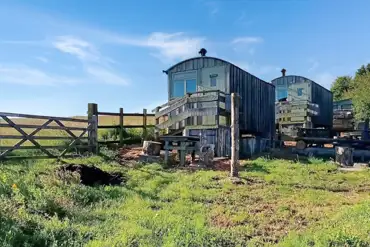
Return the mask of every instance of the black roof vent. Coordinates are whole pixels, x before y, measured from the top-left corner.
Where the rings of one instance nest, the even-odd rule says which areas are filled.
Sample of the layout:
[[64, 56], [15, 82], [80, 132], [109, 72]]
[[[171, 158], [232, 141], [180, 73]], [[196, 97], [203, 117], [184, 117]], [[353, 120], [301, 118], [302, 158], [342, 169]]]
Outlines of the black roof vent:
[[283, 78], [286, 74], [286, 69], [284, 67], [281, 71]]
[[205, 48], [203, 48], [199, 51], [199, 55], [200, 53], [203, 58], [206, 54], [207, 52], [207, 50]]

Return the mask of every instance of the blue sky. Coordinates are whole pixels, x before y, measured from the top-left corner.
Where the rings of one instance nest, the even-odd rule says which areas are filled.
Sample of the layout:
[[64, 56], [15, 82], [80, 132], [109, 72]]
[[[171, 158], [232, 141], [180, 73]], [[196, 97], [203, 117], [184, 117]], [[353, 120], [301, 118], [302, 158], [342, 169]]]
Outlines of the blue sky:
[[151, 109], [167, 100], [167, 87], [166, 76], [161, 72], [180, 60], [198, 55], [199, 48], [204, 47], [209, 51], [207, 55], [220, 57], [233, 63], [268, 82], [279, 76], [281, 68], [287, 68], [287, 74], [303, 75], [329, 88], [336, 76], [352, 74], [362, 64], [370, 62], [370, 51], [369, 47], [370, 33], [367, 29], [370, 25], [370, 0], [347, 1], [337, 0], [191, 0], [184, 1], [166, 0], [116, 0], [105, 1], [69, 0], [29, 0], [25, 1], [1, 0], [0, 5], [0, 111], [64, 116], [85, 115], [88, 102], [97, 102], [101, 111], [117, 111], [122, 106], [126, 112], [138, 112], [145, 108]]

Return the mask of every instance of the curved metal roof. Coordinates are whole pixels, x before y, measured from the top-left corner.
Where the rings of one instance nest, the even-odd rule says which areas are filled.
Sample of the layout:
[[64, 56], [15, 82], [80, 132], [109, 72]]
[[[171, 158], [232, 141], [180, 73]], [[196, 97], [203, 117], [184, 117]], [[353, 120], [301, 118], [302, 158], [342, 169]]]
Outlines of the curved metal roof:
[[316, 82], [311, 79], [308, 78], [303, 76], [295, 75], [287, 75], [285, 76], [281, 76], [274, 79], [272, 81], [282, 78], [289, 77], [299, 77], [304, 79], [309, 80], [316, 83]]
[[168, 69], [167, 70], [163, 70], [164, 73], [168, 73], [168, 71], [181, 64], [191, 60], [206, 58], [206, 59], [208, 58], [218, 60], [222, 62], [227, 63], [239, 68], [240, 69], [245, 71], [247, 71], [243, 69], [230, 62], [227, 61], [219, 58], [207, 56], [202, 57], [202, 56], [198, 57], [195, 57], [184, 60], [179, 62], [172, 66]]

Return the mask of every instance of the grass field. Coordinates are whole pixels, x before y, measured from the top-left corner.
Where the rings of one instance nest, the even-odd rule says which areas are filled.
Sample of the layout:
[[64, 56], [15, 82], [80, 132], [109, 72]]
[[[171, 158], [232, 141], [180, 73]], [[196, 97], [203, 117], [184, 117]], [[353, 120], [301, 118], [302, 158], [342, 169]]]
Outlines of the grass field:
[[293, 163], [288, 161], [260, 159], [244, 162], [240, 174], [243, 184], [233, 184], [227, 177], [227, 172], [217, 171], [198, 171], [172, 170], [164, 169], [159, 165], [139, 166], [131, 169], [107, 162], [98, 156], [79, 160], [72, 160], [68, 162], [93, 164], [107, 171], [119, 171], [125, 173], [126, 181], [122, 186], [89, 187], [81, 185], [76, 181], [60, 181], [53, 172], [58, 165], [49, 160], [35, 163], [5, 163], [0, 165], [0, 246], [170, 246], [339, 246], [354, 246], [359, 247], [370, 246], [370, 171], [346, 173], [338, 171], [334, 165], [313, 160], [308, 164]]

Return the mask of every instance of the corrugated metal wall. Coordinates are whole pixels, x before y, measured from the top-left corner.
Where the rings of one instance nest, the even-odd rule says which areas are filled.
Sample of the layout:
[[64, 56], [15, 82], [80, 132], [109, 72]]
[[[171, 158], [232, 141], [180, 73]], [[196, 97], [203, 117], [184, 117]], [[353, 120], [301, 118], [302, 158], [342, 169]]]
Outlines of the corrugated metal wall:
[[241, 138], [240, 141], [240, 157], [243, 158], [250, 158], [254, 155], [259, 153], [264, 152], [269, 150], [271, 146], [271, 139], [257, 137], [255, 138]]
[[289, 75], [289, 76], [280, 77], [272, 80], [272, 84], [276, 85], [276, 96], [275, 100], [278, 100], [279, 92], [285, 90], [287, 91], [288, 100], [308, 100], [308, 101], [319, 105], [319, 116], [312, 117], [313, 127], [331, 127], [333, 120], [333, 98], [332, 94], [329, 90], [325, 88], [313, 81], [304, 77], [300, 76]]
[[246, 133], [258, 135], [264, 137], [271, 138], [275, 132], [275, 86], [260, 79], [235, 66], [231, 65], [230, 68], [230, 93], [234, 92], [238, 93], [241, 97], [239, 126], [242, 133]]
[[327, 127], [331, 128], [333, 124], [333, 97], [332, 92], [318, 84], [314, 82], [312, 84], [311, 82], [312, 96], [312, 102], [319, 105], [320, 112], [318, 116], [314, 116], [312, 117], [312, 121], [314, 125], [314, 127]]
[[217, 129], [209, 129], [197, 130], [193, 129], [188, 131], [188, 135], [190, 136], [194, 136], [201, 137], [201, 141], [200, 145], [209, 144], [214, 144], [215, 146], [215, 156], [220, 157], [227, 157], [231, 155], [231, 132], [230, 128], [221, 127]]

